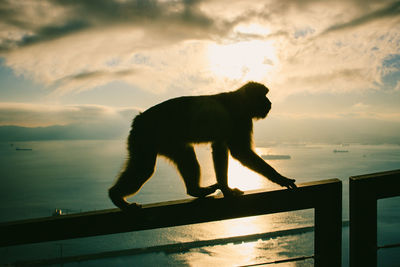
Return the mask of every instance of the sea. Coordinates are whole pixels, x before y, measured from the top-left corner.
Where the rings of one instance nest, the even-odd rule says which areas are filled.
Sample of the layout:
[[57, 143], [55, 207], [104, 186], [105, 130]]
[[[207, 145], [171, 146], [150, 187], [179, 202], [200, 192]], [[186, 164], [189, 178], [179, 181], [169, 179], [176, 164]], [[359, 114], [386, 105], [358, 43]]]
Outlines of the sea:
[[[0, 265], [31, 264], [62, 266], [264, 266], [313, 266], [313, 234], [312, 227], [314, 218], [312, 209], [290, 212], [143, 231], [0, 248]], [[125, 140], [69, 140], [62, 141], [0, 142], [0, 222], [52, 216], [56, 208], [65, 214], [114, 208], [107, 195], [107, 190], [113, 183], [124, 164], [127, 154]], [[349, 177], [377, 172], [400, 169], [400, 145], [388, 144], [373, 145], [363, 144], [272, 143], [256, 149], [257, 154], [265, 156], [267, 162], [283, 175], [295, 179], [299, 183], [338, 178], [343, 182], [343, 266], [348, 266], [349, 231], [347, 222], [349, 218], [348, 203]], [[153, 176], [136, 195], [128, 200], [144, 204], [191, 198], [186, 195], [183, 183], [175, 168], [167, 160], [160, 157], [157, 161], [156, 170]], [[400, 243], [400, 197], [378, 200], [378, 246]], [[280, 187], [261, 176], [247, 169], [230, 157], [229, 166], [229, 185], [246, 191], [257, 189], [274, 190]], [[209, 185], [215, 182], [210, 145], [198, 145], [196, 150], [201, 167], [202, 185]], [[378, 250], [378, 266], [400, 266], [400, 247]], [[50, 261], [57, 259], [70, 259], [83, 254], [79, 261]], [[231, 239], [233, 237], [252, 236], [256, 238]], [[176, 250], [176, 244], [187, 244]], [[121, 251], [132, 251], [122, 255]], [[106, 254], [102, 252], [116, 252]]]

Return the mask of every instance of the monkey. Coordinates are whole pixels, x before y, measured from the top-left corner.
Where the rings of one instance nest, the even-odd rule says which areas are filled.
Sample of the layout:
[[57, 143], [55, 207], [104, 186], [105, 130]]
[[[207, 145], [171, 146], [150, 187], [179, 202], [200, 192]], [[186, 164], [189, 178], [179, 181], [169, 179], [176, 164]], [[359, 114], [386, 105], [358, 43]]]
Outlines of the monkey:
[[[264, 119], [271, 109], [272, 104], [266, 95], [270, 90], [262, 84], [254, 82], [248, 82], [237, 90], [212, 95], [186, 96], [170, 99], [146, 110], [135, 117], [132, 123], [127, 143], [129, 155], [125, 167], [114, 184], [109, 190], [109, 196], [112, 202], [122, 210], [137, 209], [141, 207], [138, 203], [129, 203], [125, 198], [138, 192], [143, 185], [153, 175], [157, 156], [161, 155], [167, 158], [176, 165], [185, 185], [187, 194], [191, 196], [201, 198], [213, 193], [218, 189], [222, 192], [224, 197], [233, 197], [242, 195], [243, 191], [228, 186], [228, 158], [229, 154], [243, 165], [267, 178], [278, 185], [292, 189], [296, 188], [295, 180], [284, 177], [254, 152], [253, 146], [253, 120]], [[193, 145], [200, 143], [211, 143], [213, 164], [216, 177], [216, 183], [210, 186], [200, 187], [200, 168]]]

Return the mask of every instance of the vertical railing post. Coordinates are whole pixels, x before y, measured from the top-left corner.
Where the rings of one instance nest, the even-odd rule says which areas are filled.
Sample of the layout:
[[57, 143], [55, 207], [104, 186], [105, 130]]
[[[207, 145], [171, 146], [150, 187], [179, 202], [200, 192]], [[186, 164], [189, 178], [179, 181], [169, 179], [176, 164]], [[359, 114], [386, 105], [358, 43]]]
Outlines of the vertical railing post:
[[350, 266], [354, 267], [359, 266], [377, 266], [377, 200], [373, 184], [371, 184], [366, 180], [360, 182], [350, 177], [349, 186], [350, 197], [349, 201], [350, 207]]
[[350, 267], [367, 266], [377, 266], [378, 259], [377, 254], [377, 200], [391, 197], [400, 196], [400, 170], [393, 170], [391, 171], [383, 172], [350, 177], [349, 181], [350, 197], [349, 201], [350, 207]]
[[341, 266], [341, 258], [342, 250], [341, 246], [342, 242], [342, 183], [336, 183], [338, 184], [331, 185], [328, 190], [322, 190], [319, 197], [314, 200], [318, 202], [315, 208], [315, 213], [314, 217], [315, 223], [314, 251], [315, 255], [315, 266]]

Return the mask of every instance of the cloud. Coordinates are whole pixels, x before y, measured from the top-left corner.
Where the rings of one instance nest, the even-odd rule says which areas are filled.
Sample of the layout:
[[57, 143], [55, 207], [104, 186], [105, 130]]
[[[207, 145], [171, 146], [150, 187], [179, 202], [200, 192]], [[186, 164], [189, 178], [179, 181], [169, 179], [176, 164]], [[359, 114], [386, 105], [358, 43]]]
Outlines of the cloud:
[[[313, 92], [327, 91], [344, 92], [370, 89], [380, 86], [396, 88], [397, 80], [387, 84], [383, 80], [382, 65], [389, 54], [399, 54], [400, 37], [398, 24], [399, 2], [363, 1], [260, 1], [249, 3], [243, 0], [229, 1], [204, 1], [120, 0], [80, 1], [57, 0], [53, 1], [3, 1], [0, 5], [0, 50], [6, 65], [12, 68], [16, 73], [42, 84], [59, 95], [91, 89], [118, 80], [154, 93], [170, 91], [190, 95], [195, 87], [200, 93], [215, 88], [229, 88], [239, 86], [243, 81], [239, 78], [225, 77], [213, 72], [206, 54], [209, 44], [222, 44], [255, 41], [273, 43], [276, 54], [272, 62], [269, 56], [263, 61], [271, 67], [260, 81], [281, 89], [282, 97], [304, 91]], [[249, 25], [260, 25], [263, 30], [249, 30]], [[230, 56], [232, 62], [241, 55], [237, 53]]]
[[365, 104], [361, 102], [354, 104], [352, 107], [357, 110], [363, 110], [369, 108], [369, 105]]

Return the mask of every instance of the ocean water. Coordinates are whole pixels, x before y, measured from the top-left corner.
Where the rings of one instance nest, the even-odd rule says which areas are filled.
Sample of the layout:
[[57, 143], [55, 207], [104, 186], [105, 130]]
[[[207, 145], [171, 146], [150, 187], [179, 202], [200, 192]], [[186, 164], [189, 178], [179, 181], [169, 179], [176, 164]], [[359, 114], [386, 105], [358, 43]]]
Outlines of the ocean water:
[[[122, 250], [205, 240], [212, 240], [206, 245], [178, 251], [161, 249], [155, 252], [108, 258], [102, 258], [65, 264], [69, 266], [124, 266], [128, 265], [143, 266], [208, 266], [212, 264], [218, 266], [242, 266], [276, 261], [282, 259], [313, 255], [313, 232], [284, 234], [276, 237], [269, 237], [243, 242], [212, 242], [216, 239], [271, 232], [313, 225], [313, 210], [295, 212], [283, 213], [146, 231], [10, 247], [0, 248], [0, 264], [81, 255], [90, 255], [107, 251], [118, 251]], [[53, 141], [0, 143], [0, 222], [30, 218], [50, 216], [56, 207], [67, 213], [114, 208], [107, 195], [107, 189], [111, 186], [122, 166], [126, 157], [125, 140], [101, 141], [86, 141]], [[343, 180], [343, 220], [348, 220], [348, 177], [352, 176], [389, 170], [400, 169], [400, 146], [396, 145], [328, 144], [276, 144], [266, 147], [258, 147], [257, 151], [260, 155], [267, 154], [290, 155], [290, 159], [266, 160], [283, 175], [296, 179], [298, 183], [334, 178]], [[175, 169], [164, 159], [158, 158], [156, 172], [137, 195], [129, 200], [141, 203], [149, 203], [188, 198], [183, 183]], [[400, 197], [378, 201], [378, 245], [400, 243]], [[246, 190], [265, 188], [266, 189], [279, 188], [264, 178], [241, 166], [237, 161], [230, 159], [229, 166], [229, 180], [230, 186]], [[215, 183], [210, 147], [203, 145], [196, 148], [202, 171], [202, 185]], [[400, 248], [379, 250], [378, 255], [379, 266], [400, 266]], [[343, 265], [348, 266], [348, 227], [343, 227]], [[313, 259], [307, 259], [302, 261], [277, 264], [273, 266], [313, 266]], [[334, 149], [349, 151], [334, 153]], [[33, 150], [16, 150], [17, 147]]]

